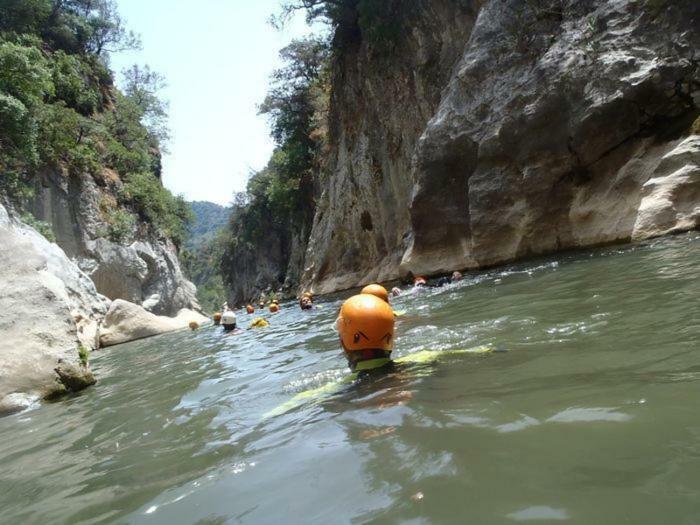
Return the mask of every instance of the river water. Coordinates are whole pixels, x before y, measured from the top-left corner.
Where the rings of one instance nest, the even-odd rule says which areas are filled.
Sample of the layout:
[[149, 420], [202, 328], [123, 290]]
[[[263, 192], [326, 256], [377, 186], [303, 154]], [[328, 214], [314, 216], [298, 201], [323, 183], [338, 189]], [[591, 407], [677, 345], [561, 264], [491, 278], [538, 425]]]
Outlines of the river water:
[[[396, 356], [427, 349], [445, 351], [435, 362], [406, 365], [390, 373], [347, 385], [315, 403], [312, 399], [280, 415], [264, 415], [299, 393], [342, 378], [348, 373], [331, 326], [341, 299], [321, 301], [322, 309], [303, 313], [290, 304], [270, 318], [272, 326], [225, 338], [217, 328], [172, 334], [107, 349], [91, 355], [99, 385], [73, 397], [0, 420], [0, 522], [9, 524], [88, 523], [172, 524], [489, 523], [699, 523], [700, 515], [700, 236], [696, 233], [633, 246], [608, 248], [543, 259], [471, 275], [457, 285], [402, 295], [394, 305], [409, 312], [397, 322]], [[499, 351], [486, 354], [449, 353], [486, 344]], [[239, 314], [240, 324], [251, 318]]]

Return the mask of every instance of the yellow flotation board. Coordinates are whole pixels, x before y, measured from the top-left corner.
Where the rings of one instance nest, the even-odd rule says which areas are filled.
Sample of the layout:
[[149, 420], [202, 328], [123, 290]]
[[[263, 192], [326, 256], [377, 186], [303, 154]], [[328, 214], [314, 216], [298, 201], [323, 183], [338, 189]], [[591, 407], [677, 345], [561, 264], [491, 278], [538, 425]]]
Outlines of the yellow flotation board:
[[[263, 415], [263, 419], [265, 419], [283, 414], [307, 402], [317, 403], [355, 381], [359, 375], [359, 371], [351, 373], [339, 380], [330, 382], [316, 388], [302, 392], [296, 395], [290, 400], [267, 412]], [[493, 347], [486, 345], [466, 349], [444, 350], [425, 350], [406, 355], [393, 360], [394, 364], [425, 364], [437, 361], [440, 357], [469, 354], [487, 354], [493, 352]]]
[[254, 319], [253, 320], [249, 325], [249, 328], [254, 328], [265, 327], [269, 326], [269, 322], [262, 318], [259, 317]]

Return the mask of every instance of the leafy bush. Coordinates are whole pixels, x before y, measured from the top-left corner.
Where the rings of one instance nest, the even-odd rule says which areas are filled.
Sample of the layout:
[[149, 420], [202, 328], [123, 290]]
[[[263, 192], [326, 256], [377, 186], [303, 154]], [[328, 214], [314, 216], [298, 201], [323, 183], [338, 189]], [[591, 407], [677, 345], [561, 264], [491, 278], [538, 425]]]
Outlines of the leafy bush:
[[21, 221], [30, 226], [46, 238], [49, 242], [56, 242], [55, 235], [50, 224], [46, 222], [38, 220], [32, 213], [26, 213], [21, 216]]
[[107, 216], [105, 217], [108, 227], [106, 235], [111, 241], [118, 243], [122, 243], [130, 239], [134, 232], [136, 221], [135, 217], [127, 211], [119, 208], [115, 208], [107, 212]]
[[63, 102], [69, 107], [84, 115], [91, 115], [100, 108], [101, 96], [98, 84], [94, 76], [91, 66], [76, 56], [69, 55], [62, 51], [58, 51], [53, 55], [52, 72], [52, 78], [55, 89], [55, 97]]
[[4, 193], [11, 198], [14, 202], [21, 203], [29, 201], [34, 195], [34, 189], [21, 173], [12, 169], [5, 167], [0, 164], [0, 191]]
[[78, 354], [80, 362], [83, 367], [87, 367], [89, 362], [89, 349], [83, 345], [78, 346]]
[[171, 238], [178, 246], [183, 243], [187, 230], [187, 226], [192, 219], [192, 212], [186, 201], [180, 196], [174, 196], [162, 186], [160, 182], [152, 173], [146, 172], [129, 174], [120, 195], [122, 200], [133, 205], [141, 216], [153, 224], [167, 236]]
[[[139, 40], [126, 30], [116, 10], [116, 0], [0, 0], [0, 191], [22, 209], [32, 197], [33, 179], [41, 168], [57, 169], [66, 174], [100, 174], [108, 167], [119, 175], [110, 181], [98, 180], [101, 185], [118, 184], [118, 177], [125, 181], [123, 204], [134, 209], [140, 216], [179, 244], [183, 240], [190, 211], [183, 199], [173, 196], [159, 184], [160, 151], [167, 137], [167, 104], [156, 96], [164, 84], [163, 78], [148, 68], [134, 67], [125, 72], [126, 83], [123, 93], [114, 88], [112, 74], [107, 65], [108, 52], [136, 47]], [[122, 243], [134, 230], [135, 216], [124, 209], [111, 209], [105, 216], [107, 227], [103, 234]]]

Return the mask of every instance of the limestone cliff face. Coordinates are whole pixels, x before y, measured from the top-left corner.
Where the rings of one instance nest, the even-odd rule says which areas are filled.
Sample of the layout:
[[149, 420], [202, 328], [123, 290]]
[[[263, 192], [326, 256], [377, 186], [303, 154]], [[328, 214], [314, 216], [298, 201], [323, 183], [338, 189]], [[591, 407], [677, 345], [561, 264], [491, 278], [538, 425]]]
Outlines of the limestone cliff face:
[[691, 0], [674, 2], [606, 1], [548, 2], [549, 10], [528, 10], [518, 19], [519, 1], [491, 2], [484, 7], [438, 109], [424, 131], [416, 151], [414, 192], [411, 201], [411, 242], [403, 257], [402, 270], [424, 273], [482, 266], [560, 249], [641, 238], [695, 227], [700, 217], [700, 153], [697, 136], [689, 137], [689, 128], [699, 112], [700, 94], [700, 3]]
[[341, 43], [342, 49], [334, 65], [330, 121], [330, 154], [306, 254], [303, 284], [322, 292], [345, 288], [371, 281], [382, 281], [394, 278], [409, 238], [411, 219], [408, 205], [413, 191], [412, 161], [418, 140], [440, 103], [441, 91], [449, 80], [455, 64], [461, 55], [477, 16], [479, 3], [438, 0], [420, 3], [414, 13], [405, 15], [402, 25], [406, 28], [390, 50], [361, 37], [349, 43]]
[[407, 30], [390, 56], [378, 56], [365, 41], [345, 48], [336, 62], [331, 113], [331, 155], [306, 253], [302, 285], [323, 292], [394, 278], [409, 272], [430, 274], [495, 264], [537, 254], [616, 241], [628, 241], [697, 227], [700, 222], [700, 137], [690, 130], [700, 110], [700, 2], [651, 0], [499, 0], [468, 2], [442, 0], [418, 3]]
[[256, 300], [261, 293], [266, 295], [272, 292], [290, 295], [295, 292], [300, 280], [308, 236], [308, 229], [306, 225], [286, 231], [280, 231], [271, 224], [267, 224], [265, 238], [253, 246], [238, 247], [232, 259], [224, 261], [225, 266], [233, 271], [226, 276], [226, 285], [228, 292], [227, 300], [231, 305], [241, 306], [239, 303]]
[[145, 223], [137, 224], [133, 232], [124, 243], [111, 242], [105, 235], [107, 227], [103, 217], [109, 208], [117, 206], [115, 195], [121, 182], [116, 174], [105, 169], [101, 177], [77, 174], [65, 176], [58, 171], [47, 170], [40, 174], [37, 181], [32, 209], [34, 216], [51, 224], [57, 243], [65, 252], [93, 281], [99, 293], [111, 299], [123, 299], [143, 306], [156, 314], [174, 315], [182, 308], [199, 310], [195, 286], [184, 277], [178, 260], [176, 248], [170, 240], [154, 235]]

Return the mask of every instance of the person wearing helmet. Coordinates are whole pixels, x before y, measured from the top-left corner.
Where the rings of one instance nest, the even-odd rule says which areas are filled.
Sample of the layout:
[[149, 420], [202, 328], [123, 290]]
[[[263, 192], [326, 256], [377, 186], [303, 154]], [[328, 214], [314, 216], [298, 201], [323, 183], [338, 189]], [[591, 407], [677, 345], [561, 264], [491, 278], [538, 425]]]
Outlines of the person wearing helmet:
[[221, 323], [225, 332], [230, 332], [236, 329], [236, 316], [234, 312], [230, 310], [226, 310], [222, 315], [221, 319]]
[[427, 282], [425, 278], [420, 276], [418, 276], [414, 278], [414, 287], [422, 287], [426, 286]]
[[216, 326], [220, 325], [222, 315], [220, 312], [216, 312], [213, 316], [213, 321]]
[[394, 332], [394, 313], [388, 303], [371, 294], [358, 294], [343, 302], [336, 324], [339, 335], [340, 342], [352, 371], [360, 371], [380, 368], [391, 363], [390, 355], [393, 348]]
[[454, 271], [451, 277], [451, 281], [454, 282], [462, 281], [463, 277], [462, 273], [458, 271]]
[[276, 302], [272, 302], [269, 306], [269, 311], [272, 313], [277, 313], [279, 310], [279, 306]]
[[395, 297], [401, 295], [401, 289], [397, 287], [393, 287], [391, 291], [392, 296]]
[[362, 289], [361, 294], [368, 294], [373, 295], [389, 304], [389, 295], [386, 289], [382, 286], [378, 284], [371, 284], [366, 286]]
[[247, 314], [251, 314], [255, 313], [255, 308], [250, 304], [249, 303], [246, 307], [246, 310]]

